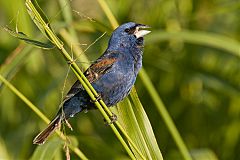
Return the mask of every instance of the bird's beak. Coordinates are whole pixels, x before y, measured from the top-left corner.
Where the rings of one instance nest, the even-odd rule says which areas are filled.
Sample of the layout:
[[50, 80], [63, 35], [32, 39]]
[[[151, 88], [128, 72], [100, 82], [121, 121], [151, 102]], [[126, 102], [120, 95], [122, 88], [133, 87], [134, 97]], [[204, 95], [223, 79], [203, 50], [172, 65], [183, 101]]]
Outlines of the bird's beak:
[[138, 24], [136, 27], [134, 34], [135, 35], [137, 39], [146, 35], [150, 33], [152, 31], [146, 30], [141, 30], [139, 29], [151, 28], [149, 26], [141, 24]]

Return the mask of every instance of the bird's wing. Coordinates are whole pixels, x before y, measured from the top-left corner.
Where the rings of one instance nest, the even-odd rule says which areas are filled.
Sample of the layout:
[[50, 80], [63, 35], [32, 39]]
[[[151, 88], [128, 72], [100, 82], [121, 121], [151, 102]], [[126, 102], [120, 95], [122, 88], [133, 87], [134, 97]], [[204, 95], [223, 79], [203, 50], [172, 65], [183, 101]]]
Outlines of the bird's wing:
[[[115, 56], [105, 56], [103, 55], [87, 69], [84, 73], [84, 74], [90, 83], [92, 83], [96, 81], [103, 75], [106, 73], [107, 73], [114, 63], [115, 62], [117, 61], [117, 57]], [[64, 100], [65, 101], [73, 96], [79, 92], [83, 88], [78, 79], [71, 88], [66, 96]], [[108, 53], [110, 54], [106, 54], [104, 55], [109, 55], [113, 53]]]
[[84, 73], [86, 77], [89, 81], [91, 83], [95, 82], [97, 80], [103, 75], [108, 72], [108, 71], [116, 61], [116, 58], [103, 58], [105, 59], [101, 59], [97, 61], [95, 61], [97, 62], [93, 64], [84, 72], [86, 73]]

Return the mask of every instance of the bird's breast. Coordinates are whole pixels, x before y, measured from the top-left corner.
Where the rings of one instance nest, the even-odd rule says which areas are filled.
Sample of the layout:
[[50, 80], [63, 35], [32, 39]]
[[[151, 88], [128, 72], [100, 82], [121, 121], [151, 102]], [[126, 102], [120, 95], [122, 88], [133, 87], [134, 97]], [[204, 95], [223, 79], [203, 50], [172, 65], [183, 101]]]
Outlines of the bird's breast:
[[111, 106], [114, 105], [120, 101], [126, 96], [127, 96], [134, 83], [136, 79], [136, 77], [134, 71], [134, 63], [130, 63], [126, 61], [114, 64], [110, 70], [106, 73], [97, 81], [92, 84], [95, 89], [99, 93], [106, 104], [107, 106]]

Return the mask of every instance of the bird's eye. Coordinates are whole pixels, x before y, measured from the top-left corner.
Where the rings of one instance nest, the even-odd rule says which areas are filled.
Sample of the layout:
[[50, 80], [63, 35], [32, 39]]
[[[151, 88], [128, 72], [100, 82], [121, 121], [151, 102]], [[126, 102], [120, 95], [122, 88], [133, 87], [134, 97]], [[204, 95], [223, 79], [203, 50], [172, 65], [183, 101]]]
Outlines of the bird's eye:
[[130, 31], [130, 29], [128, 28], [124, 30], [126, 31], [124, 32], [129, 33]]

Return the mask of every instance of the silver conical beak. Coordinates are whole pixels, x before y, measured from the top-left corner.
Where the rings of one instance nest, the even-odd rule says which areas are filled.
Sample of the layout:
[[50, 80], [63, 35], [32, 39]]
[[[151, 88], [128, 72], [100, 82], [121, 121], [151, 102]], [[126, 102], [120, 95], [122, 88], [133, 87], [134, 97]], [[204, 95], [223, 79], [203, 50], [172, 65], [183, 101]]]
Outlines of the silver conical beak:
[[136, 27], [135, 33], [134, 31], [134, 36], [135, 34], [136, 38], [138, 38], [142, 37], [150, 33], [152, 31], [147, 30], [143, 30], [141, 29], [150, 28], [149, 26], [140, 24]]

